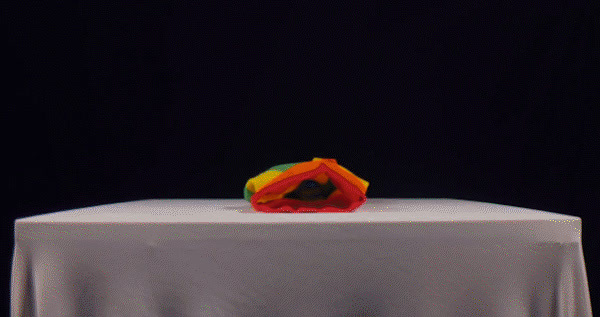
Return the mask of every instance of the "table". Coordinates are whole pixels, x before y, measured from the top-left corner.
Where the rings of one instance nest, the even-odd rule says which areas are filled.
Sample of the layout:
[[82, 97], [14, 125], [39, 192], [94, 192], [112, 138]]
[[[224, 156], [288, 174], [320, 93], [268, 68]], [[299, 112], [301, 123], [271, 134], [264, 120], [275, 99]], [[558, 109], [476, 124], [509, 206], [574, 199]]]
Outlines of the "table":
[[495, 204], [449, 199], [370, 199], [353, 213], [269, 214], [254, 212], [248, 202], [240, 199], [188, 199], [146, 200], [112, 204], [46, 214], [16, 220], [11, 293], [12, 316], [474, 316], [592, 316], [581, 242], [581, 219], [573, 216]]

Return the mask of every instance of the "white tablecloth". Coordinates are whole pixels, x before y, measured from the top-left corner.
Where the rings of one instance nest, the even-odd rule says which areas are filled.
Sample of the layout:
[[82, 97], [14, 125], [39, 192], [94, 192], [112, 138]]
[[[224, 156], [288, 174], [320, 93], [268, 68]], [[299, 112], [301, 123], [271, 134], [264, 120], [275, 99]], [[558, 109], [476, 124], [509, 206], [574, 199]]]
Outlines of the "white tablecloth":
[[592, 316], [581, 242], [581, 219], [577, 217], [501, 205], [449, 199], [370, 199], [353, 213], [294, 214], [267, 214], [254, 212], [247, 201], [239, 199], [183, 199], [134, 201], [47, 214], [16, 220], [11, 297], [12, 316], [484, 316]]

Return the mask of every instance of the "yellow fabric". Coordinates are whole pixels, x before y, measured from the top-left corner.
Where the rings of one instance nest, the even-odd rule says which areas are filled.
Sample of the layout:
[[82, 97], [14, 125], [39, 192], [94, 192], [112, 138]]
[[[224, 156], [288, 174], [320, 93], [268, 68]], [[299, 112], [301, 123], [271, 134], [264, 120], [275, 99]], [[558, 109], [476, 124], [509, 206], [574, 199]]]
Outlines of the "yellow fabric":
[[246, 186], [250, 191], [255, 193], [257, 192], [266, 185], [279, 175], [283, 173], [282, 172], [274, 170], [269, 170], [264, 172], [253, 178], [249, 179], [246, 185]]

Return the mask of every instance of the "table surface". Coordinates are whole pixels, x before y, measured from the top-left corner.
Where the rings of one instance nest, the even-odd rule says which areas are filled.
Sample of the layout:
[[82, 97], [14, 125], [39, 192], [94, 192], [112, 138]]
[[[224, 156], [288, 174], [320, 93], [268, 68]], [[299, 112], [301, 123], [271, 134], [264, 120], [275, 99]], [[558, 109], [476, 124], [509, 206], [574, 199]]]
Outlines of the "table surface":
[[159, 235], [163, 239], [196, 239], [200, 236], [216, 239], [236, 237], [242, 239], [276, 240], [293, 238], [302, 240], [371, 238], [376, 239], [392, 239], [399, 234], [416, 238], [427, 238], [432, 232], [441, 237], [468, 239], [486, 239], [492, 236], [509, 240], [530, 241], [543, 241], [557, 243], [581, 243], [581, 218], [549, 212], [489, 203], [451, 199], [392, 199], [372, 198], [352, 213], [264, 213], [254, 211], [247, 201], [240, 199], [152, 199], [103, 205], [46, 214], [15, 220], [15, 238], [56, 239], [70, 238], [85, 239], [131, 239], [134, 231], [136, 240], [155, 241]]
[[156, 199], [135, 201], [103, 205], [58, 212], [17, 219], [16, 223], [46, 222], [59, 223], [79, 222], [126, 223], [171, 223], [175, 222], [204, 223], [290, 223], [306, 222], [319, 223], [325, 222], [342, 223], [375, 222], [415, 222], [496, 221], [541, 220], [578, 223], [582, 220], [578, 217], [543, 211], [497, 204], [453, 199], [393, 199], [369, 198], [366, 203], [350, 213], [264, 213], [254, 211], [249, 203], [242, 199]]

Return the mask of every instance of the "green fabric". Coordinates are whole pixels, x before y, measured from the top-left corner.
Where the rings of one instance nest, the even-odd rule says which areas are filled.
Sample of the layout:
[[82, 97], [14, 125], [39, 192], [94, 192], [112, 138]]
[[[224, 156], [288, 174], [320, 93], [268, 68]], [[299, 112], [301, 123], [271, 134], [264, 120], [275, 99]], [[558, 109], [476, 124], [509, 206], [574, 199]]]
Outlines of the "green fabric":
[[246, 188], [244, 188], [244, 199], [250, 202], [251, 200], [251, 196], [254, 194], [251, 192]]

